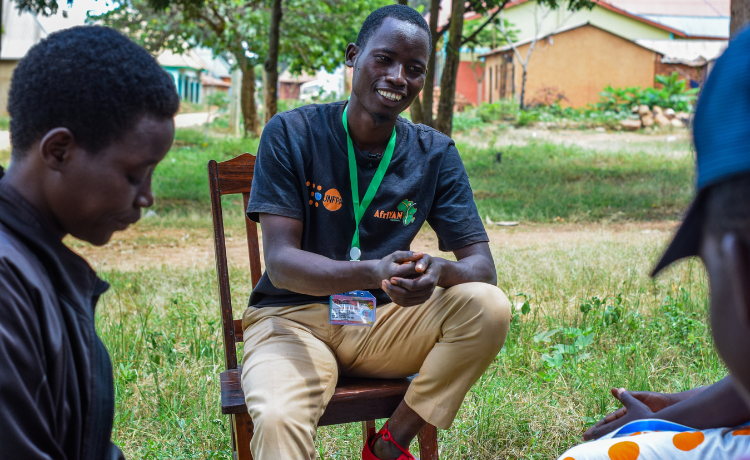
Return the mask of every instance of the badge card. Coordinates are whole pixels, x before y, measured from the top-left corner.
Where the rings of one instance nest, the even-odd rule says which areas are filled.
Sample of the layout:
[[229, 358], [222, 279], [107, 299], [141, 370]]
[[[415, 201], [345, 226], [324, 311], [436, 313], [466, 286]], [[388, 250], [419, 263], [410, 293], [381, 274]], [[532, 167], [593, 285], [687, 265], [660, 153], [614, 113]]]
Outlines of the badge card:
[[376, 299], [369, 291], [352, 291], [347, 293], [330, 295], [329, 320], [330, 324], [343, 325], [371, 326], [375, 323], [376, 307]]

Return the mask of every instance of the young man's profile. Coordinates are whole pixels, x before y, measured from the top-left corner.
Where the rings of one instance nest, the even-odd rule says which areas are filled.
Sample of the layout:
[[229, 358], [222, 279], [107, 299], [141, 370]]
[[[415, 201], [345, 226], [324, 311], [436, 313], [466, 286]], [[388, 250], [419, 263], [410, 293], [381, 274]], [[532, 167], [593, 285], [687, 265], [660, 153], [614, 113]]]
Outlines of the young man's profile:
[[180, 105], [173, 81], [151, 55], [118, 32], [104, 27], [86, 26], [54, 33], [29, 50], [13, 73], [8, 105], [12, 146], [11, 165], [0, 181], [0, 406], [0, 459], [116, 459], [123, 455], [110, 440], [114, 413], [113, 373], [109, 355], [95, 331], [94, 316], [97, 300], [108, 288], [84, 260], [61, 243], [66, 234], [97, 245], [105, 245], [115, 231], [123, 230], [140, 219], [141, 209], [151, 206], [154, 199], [151, 189], [151, 175], [171, 146], [174, 134], [173, 117]]

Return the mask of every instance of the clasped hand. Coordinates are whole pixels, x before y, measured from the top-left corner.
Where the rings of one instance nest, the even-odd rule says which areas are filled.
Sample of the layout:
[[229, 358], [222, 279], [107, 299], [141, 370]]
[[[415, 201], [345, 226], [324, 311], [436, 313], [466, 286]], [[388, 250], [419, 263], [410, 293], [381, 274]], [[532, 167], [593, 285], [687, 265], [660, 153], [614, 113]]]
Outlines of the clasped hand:
[[439, 260], [426, 254], [409, 251], [397, 251], [392, 254], [381, 259], [376, 268], [375, 275], [380, 282], [382, 288], [396, 304], [405, 307], [415, 306], [425, 302], [430, 298], [440, 279], [440, 266]]

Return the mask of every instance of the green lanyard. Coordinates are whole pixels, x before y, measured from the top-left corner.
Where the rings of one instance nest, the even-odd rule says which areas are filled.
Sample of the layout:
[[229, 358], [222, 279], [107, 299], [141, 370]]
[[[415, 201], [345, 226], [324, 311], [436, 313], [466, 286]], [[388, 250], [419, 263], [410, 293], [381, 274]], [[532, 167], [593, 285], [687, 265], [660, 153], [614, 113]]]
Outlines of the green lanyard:
[[347, 134], [347, 144], [349, 169], [355, 220], [355, 230], [351, 246], [350, 256], [352, 260], [359, 260], [361, 254], [359, 236], [359, 224], [367, 208], [373, 199], [383, 179], [394, 152], [396, 141], [396, 132], [395, 127], [387, 146], [382, 159], [367, 189], [363, 200], [360, 202], [359, 196], [357, 167], [354, 152], [353, 143], [348, 131], [347, 116], [347, 106], [344, 110], [342, 119], [345, 130]]

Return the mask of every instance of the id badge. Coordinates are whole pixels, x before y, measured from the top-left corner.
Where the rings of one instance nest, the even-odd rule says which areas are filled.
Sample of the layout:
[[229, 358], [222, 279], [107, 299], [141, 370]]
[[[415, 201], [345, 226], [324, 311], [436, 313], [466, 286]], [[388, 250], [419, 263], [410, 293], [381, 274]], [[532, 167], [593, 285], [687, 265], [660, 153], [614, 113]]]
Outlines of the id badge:
[[329, 311], [329, 324], [342, 325], [372, 326], [375, 322], [376, 310], [376, 299], [369, 291], [351, 291], [343, 294], [335, 294], [330, 296]]

